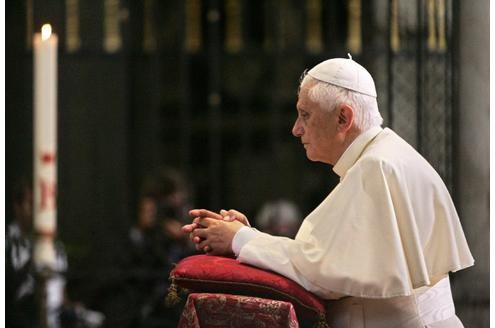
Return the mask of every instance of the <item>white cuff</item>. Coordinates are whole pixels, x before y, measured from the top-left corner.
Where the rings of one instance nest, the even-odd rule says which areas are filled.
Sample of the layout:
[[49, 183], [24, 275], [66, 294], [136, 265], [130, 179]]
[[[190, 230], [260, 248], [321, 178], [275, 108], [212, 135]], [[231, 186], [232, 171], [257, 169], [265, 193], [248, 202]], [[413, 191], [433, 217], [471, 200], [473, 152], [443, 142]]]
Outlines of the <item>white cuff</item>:
[[251, 240], [262, 234], [260, 231], [254, 229], [247, 226], [243, 226], [240, 230], [238, 230], [234, 237], [232, 241], [232, 249], [236, 257], [238, 256], [243, 246]]

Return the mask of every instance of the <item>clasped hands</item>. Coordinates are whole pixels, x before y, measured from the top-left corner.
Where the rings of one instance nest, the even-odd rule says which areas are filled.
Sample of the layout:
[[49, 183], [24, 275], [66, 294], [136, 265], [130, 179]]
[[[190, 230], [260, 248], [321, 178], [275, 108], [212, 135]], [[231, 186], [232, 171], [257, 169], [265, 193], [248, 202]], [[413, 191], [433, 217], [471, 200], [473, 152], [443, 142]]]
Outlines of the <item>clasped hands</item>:
[[221, 255], [228, 256], [233, 255], [232, 246], [232, 241], [237, 231], [245, 225], [250, 226], [246, 216], [240, 212], [233, 210], [222, 210], [218, 213], [204, 209], [194, 209], [189, 211], [189, 215], [194, 218], [193, 223], [182, 226], [182, 232], [189, 233], [191, 241], [196, 245], [196, 249], [201, 250], [212, 255]]

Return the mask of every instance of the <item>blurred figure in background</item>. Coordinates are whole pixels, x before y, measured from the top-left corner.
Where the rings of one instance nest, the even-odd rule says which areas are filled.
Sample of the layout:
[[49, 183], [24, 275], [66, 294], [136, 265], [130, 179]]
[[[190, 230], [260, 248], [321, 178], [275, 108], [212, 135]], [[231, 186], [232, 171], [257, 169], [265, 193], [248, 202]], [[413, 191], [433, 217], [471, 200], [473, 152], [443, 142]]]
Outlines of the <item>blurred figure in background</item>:
[[181, 231], [181, 226], [189, 221], [189, 210], [192, 209], [190, 188], [184, 176], [177, 170], [170, 168], [164, 168], [159, 171], [157, 178], [157, 201], [158, 207], [157, 214], [162, 246], [166, 250], [167, 256], [167, 263], [171, 265], [177, 262], [181, 259], [194, 253], [196, 248], [190, 241]]
[[137, 218], [136, 222], [129, 232], [127, 248], [123, 262], [123, 269], [127, 272], [127, 290], [128, 307], [131, 313], [126, 314], [132, 316], [131, 327], [160, 327], [177, 325], [179, 313], [172, 309], [165, 308], [164, 301], [169, 286], [168, 275], [174, 264], [184, 257], [195, 253], [195, 248], [188, 238], [181, 231], [181, 227], [188, 219], [188, 212], [192, 207], [190, 203], [190, 192], [184, 178], [178, 171], [168, 168], [163, 168], [156, 173], [145, 178], [138, 201]]
[[133, 269], [150, 271], [159, 270], [163, 270], [163, 266], [165, 262], [158, 248], [157, 242], [159, 238], [156, 226], [156, 221], [157, 207], [156, 196], [153, 191], [147, 190], [139, 196], [137, 219], [135, 225], [130, 228], [128, 238], [129, 245], [125, 260]]
[[[26, 178], [20, 178], [14, 186], [13, 199], [14, 220], [8, 226], [6, 230], [6, 256], [5, 260], [6, 284], [6, 327], [31, 327], [39, 325], [39, 315], [37, 293], [37, 278], [35, 265], [33, 259], [33, 246], [34, 242], [33, 223], [33, 195], [31, 185]], [[48, 327], [61, 327], [59, 318], [64, 300], [65, 279], [63, 275], [67, 269], [67, 258], [63, 245], [57, 241], [55, 245], [56, 255], [56, 262], [53, 274], [46, 283]]]
[[268, 233], [272, 235], [290, 237], [288, 238], [293, 238], [296, 234], [302, 221], [301, 213], [297, 205], [287, 200], [283, 199], [266, 203], [260, 210], [255, 218], [256, 226], [260, 230]]
[[22, 178], [14, 185], [13, 200], [13, 210], [14, 216], [13, 221], [6, 227], [6, 255], [5, 259], [6, 285], [6, 293], [5, 297], [6, 305], [6, 326], [11, 327], [31, 327], [37, 324], [37, 317], [35, 293], [35, 283], [34, 264], [32, 260], [32, 228], [33, 224], [32, 209], [32, 190], [26, 179]]
[[152, 177], [148, 177], [143, 186], [139, 196], [137, 207], [137, 216], [135, 224], [130, 228], [126, 245], [123, 253], [122, 268], [126, 274], [127, 279], [124, 287], [125, 291], [126, 307], [125, 316], [129, 317], [131, 327], [154, 326], [150, 324], [146, 325], [143, 323], [150, 320], [151, 309], [148, 299], [155, 289], [164, 284], [167, 267], [165, 252], [160, 247], [159, 243], [160, 239], [159, 232], [157, 228], [157, 198], [156, 187], [154, 186]]
[[[33, 229], [33, 194], [31, 184], [26, 178], [20, 178], [14, 186], [13, 197], [13, 207], [14, 219], [6, 228], [6, 255], [5, 259], [6, 287], [5, 301], [6, 305], [6, 327], [36, 327], [41, 326], [39, 320], [39, 299], [37, 299], [39, 291], [39, 283], [36, 268], [33, 259], [33, 247], [35, 235]], [[87, 310], [82, 304], [70, 301], [66, 293], [66, 281], [65, 277], [68, 267], [67, 256], [63, 244], [59, 241], [55, 241], [55, 247], [56, 259], [54, 271], [46, 282], [46, 290], [47, 324], [49, 328], [68, 327], [100, 327], [105, 317], [98, 312]]]

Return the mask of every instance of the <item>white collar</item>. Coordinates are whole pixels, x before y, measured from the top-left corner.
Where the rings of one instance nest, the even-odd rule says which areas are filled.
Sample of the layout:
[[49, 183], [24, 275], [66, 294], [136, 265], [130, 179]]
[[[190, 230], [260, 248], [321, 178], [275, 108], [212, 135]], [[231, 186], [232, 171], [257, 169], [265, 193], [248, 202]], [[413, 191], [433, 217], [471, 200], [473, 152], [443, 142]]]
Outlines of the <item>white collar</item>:
[[380, 126], [376, 126], [378, 127], [373, 127], [362, 133], [351, 143], [341, 156], [333, 168], [333, 171], [342, 178], [346, 173], [354, 164], [361, 155], [364, 150], [369, 143], [383, 130]]

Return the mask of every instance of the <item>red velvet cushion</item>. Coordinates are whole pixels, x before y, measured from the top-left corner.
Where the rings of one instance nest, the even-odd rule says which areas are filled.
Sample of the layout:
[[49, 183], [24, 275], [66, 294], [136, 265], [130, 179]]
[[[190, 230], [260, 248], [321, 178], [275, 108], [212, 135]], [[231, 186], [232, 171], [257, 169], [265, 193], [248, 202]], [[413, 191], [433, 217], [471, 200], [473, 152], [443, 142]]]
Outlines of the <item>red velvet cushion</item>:
[[263, 297], [278, 300], [291, 302], [294, 306], [299, 317], [314, 320], [325, 320], [325, 306], [323, 301], [293, 281], [276, 273], [262, 270], [248, 265], [242, 264], [235, 259], [208, 255], [196, 255], [181, 260], [169, 274], [175, 284], [196, 292], [212, 292]]

